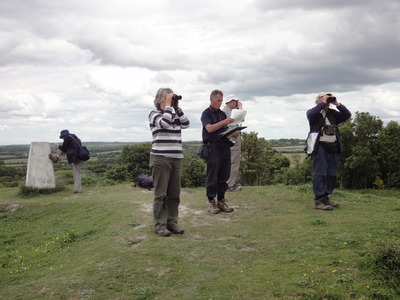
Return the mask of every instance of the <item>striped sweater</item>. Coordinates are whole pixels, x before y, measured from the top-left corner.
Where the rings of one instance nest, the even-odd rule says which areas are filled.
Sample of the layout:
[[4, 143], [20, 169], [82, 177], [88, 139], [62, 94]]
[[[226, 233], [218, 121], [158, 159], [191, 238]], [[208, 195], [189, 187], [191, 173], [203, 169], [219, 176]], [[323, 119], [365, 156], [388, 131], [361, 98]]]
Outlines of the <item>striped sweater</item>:
[[180, 107], [174, 114], [172, 107], [166, 106], [164, 110], [158, 109], [152, 111], [149, 115], [149, 124], [153, 139], [151, 153], [153, 155], [157, 155], [175, 158], [183, 158], [181, 130], [189, 127], [190, 123], [188, 119]]

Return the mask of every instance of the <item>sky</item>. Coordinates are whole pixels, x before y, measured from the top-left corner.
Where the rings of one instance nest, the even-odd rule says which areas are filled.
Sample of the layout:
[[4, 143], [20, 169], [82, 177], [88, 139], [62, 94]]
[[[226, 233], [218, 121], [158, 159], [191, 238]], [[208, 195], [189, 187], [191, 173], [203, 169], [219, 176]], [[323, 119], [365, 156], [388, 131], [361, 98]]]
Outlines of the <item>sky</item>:
[[59, 134], [64, 128], [75, 134], [84, 142], [146, 142], [152, 140], [148, 120], [155, 94], [160, 87], [171, 87], [176, 94], [182, 95], [181, 106], [191, 123], [190, 128], [182, 131], [183, 141], [201, 141], [201, 112], [210, 105], [209, 96], [212, 90], [221, 89], [225, 96], [234, 95], [241, 100], [247, 113], [244, 124], [247, 132], [256, 132], [265, 139], [293, 138], [306, 138], [308, 131], [306, 111], [313, 107], [316, 95], [321, 92], [331, 92], [352, 112], [367, 112], [385, 122], [400, 120], [400, 0], [201, 0], [112, 0], [0, 0], [0, 145], [29, 144], [34, 141], [60, 142]]

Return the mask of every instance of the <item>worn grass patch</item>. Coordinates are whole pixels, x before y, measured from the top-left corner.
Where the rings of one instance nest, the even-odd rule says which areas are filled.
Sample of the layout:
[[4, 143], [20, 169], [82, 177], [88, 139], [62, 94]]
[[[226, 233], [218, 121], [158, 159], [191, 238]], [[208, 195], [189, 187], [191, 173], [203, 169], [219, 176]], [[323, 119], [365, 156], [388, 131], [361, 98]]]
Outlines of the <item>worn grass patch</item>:
[[243, 191], [227, 194], [228, 202], [236, 210], [230, 214], [209, 215], [206, 210], [205, 192], [203, 188], [183, 190], [181, 200], [181, 224], [186, 234], [163, 238], [152, 232], [152, 192], [127, 185], [86, 188], [83, 194], [72, 194], [70, 190], [32, 198], [19, 198], [17, 188], [1, 189], [0, 207], [13, 203], [21, 204], [22, 208], [12, 211], [0, 209], [0, 290], [0, 299], [351, 299], [397, 296], [395, 288], [376, 278], [371, 270], [372, 257], [369, 248], [383, 237], [391, 241], [400, 237], [400, 191], [338, 191], [331, 199], [341, 203], [341, 208], [329, 212], [313, 210], [311, 194], [308, 187], [269, 186], [265, 187], [243, 187]]

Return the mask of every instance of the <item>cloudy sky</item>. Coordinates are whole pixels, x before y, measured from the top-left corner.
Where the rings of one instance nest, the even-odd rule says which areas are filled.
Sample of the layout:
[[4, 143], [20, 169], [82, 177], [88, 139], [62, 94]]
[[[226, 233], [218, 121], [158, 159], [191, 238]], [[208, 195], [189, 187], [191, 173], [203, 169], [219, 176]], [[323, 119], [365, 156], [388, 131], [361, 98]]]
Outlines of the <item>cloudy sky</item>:
[[147, 117], [153, 106], [153, 99], [159, 87], [169, 87], [183, 96], [181, 105], [191, 122], [191, 128], [183, 132], [183, 140], [201, 140], [200, 114], [209, 104], [209, 93], [218, 87], [227, 96], [232, 94], [243, 101], [244, 109], [248, 111], [244, 125], [266, 139], [289, 138], [305, 138], [309, 129], [304, 112], [313, 106], [316, 94], [323, 91], [333, 92], [352, 112], [368, 112], [386, 122], [391, 120], [400, 121], [400, 0], [204, 0], [200, 1], [188, 0], [0, 0], [0, 145], [28, 144], [32, 141], [57, 142], [60, 130], [67, 129], [75, 133], [84, 141], [103, 141], [138, 142], [151, 140]]

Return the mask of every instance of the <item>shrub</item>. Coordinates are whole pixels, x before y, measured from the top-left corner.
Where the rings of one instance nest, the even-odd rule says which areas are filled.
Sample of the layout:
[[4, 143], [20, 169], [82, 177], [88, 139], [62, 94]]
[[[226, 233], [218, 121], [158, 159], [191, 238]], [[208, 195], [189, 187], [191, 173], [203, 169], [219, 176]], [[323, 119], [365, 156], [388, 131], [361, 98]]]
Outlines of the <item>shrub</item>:
[[127, 165], [117, 165], [113, 168], [109, 170], [105, 173], [105, 177], [106, 179], [118, 182], [123, 182], [127, 180], [129, 176]]
[[206, 165], [204, 161], [198, 158], [191, 158], [183, 169], [182, 176], [182, 186], [187, 187], [195, 187], [204, 186], [205, 182], [206, 172]]

